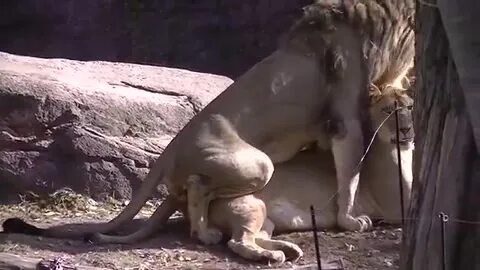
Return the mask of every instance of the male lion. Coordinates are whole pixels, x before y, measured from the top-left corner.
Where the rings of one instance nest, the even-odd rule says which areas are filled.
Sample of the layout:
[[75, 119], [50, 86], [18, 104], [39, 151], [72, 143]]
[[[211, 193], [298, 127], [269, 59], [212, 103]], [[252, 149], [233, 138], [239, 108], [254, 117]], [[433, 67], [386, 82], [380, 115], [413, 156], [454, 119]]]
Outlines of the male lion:
[[[273, 232], [280, 233], [311, 230], [310, 204], [316, 208], [316, 227], [326, 229], [338, 225], [336, 216], [337, 206], [330, 201], [337, 191], [336, 175], [333, 157], [329, 151], [317, 150], [313, 148], [299, 153], [289, 161], [277, 165], [271, 180], [262, 190], [253, 194], [231, 199], [219, 199], [212, 202], [209, 215], [210, 223], [227, 235], [231, 235], [228, 245], [232, 251], [247, 259], [268, 261], [282, 263], [285, 259], [296, 260], [303, 254], [297, 245], [284, 241], [270, 239]], [[400, 141], [403, 173], [402, 184], [405, 192], [404, 203], [408, 205], [412, 185], [413, 125], [411, 113], [412, 100], [407, 94], [389, 87], [382, 94], [373, 93], [370, 113], [373, 128], [380, 126], [378, 138], [374, 141], [362, 168], [359, 190], [353, 212], [358, 215], [368, 215], [392, 224], [397, 224], [401, 222], [398, 174], [397, 168], [396, 129], [394, 116], [381, 125], [385, 118], [395, 110], [395, 100], [402, 109], [399, 112]]]
[[[271, 239], [272, 233], [300, 232], [311, 229], [311, 216], [309, 208], [312, 204], [316, 210], [316, 226], [320, 229], [327, 229], [337, 226], [337, 205], [331, 202], [337, 190], [335, 166], [332, 152], [311, 148], [299, 153], [289, 161], [277, 165], [271, 180], [262, 190], [253, 194], [231, 199], [220, 199], [213, 201], [210, 207], [209, 218], [211, 225], [219, 229], [226, 235], [232, 236], [227, 245], [231, 250], [246, 259], [282, 263], [287, 259], [294, 261], [303, 255], [301, 248], [290, 242]], [[362, 168], [359, 189], [353, 211], [354, 215], [367, 215], [391, 224], [401, 224], [401, 214], [398, 171], [395, 118], [391, 117], [382, 125], [383, 120], [394, 112], [396, 100], [401, 108], [399, 114], [400, 146], [402, 162], [402, 185], [404, 192], [404, 207], [408, 209], [413, 178], [412, 172], [413, 144], [413, 125], [411, 108], [413, 101], [405, 92], [389, 87], [381, 94], [373, 93], [370, 113], [373, 128], [383, 125], [378, 131], [378, 138], [374, 141]], [[106, 238], [102, 241], [114, 240]]]
[[[210, 201], [216, 198], [231, 198], [250, 194], [263, 188], [272, 177], [274, 165], [289, 160], [306, 145], [314, 142], [331, 147], [333, 155], [338, 186], [338, 203], [337, 222], [341, 228], [349, 230], [365, 230], [372, 225], [367, 216], [354, 216], [352, 210], [359, 179], [359, 163], [363, 153], [368, 106], [367, 85], [371, 82], [384, 84], [404, 75], [406, 62], [410, 63], [413, 55], [413, 44], [408, 37], [413, 35], [404, 31], [407, 19], [413, 14], [413, 0], [401, 1], [344, 1], [329, 4], [314, 4], [307, 7], [304, 16], [292, 27], [281, 46], [269, 56], [249, 70], [193, 118], [176, 136], [153, 165], [138, 193], [134, 195], [129, 205], [116, 217], [104, 226], [99, 226], [94, 232], [109, 232], [132, 219], [148, 199], [161, 180], [165, 181], [170, 194], [165, 201], [155, 212], [146, 226], [166, 220], [177, 207], [178, 199], [182, 200], [188, 195], [188, 211], [191, 222], [191, 235], [196, 236], [205, 243], [217, 242], [221, 235], [219, 231], [208, 227], [207, 213]], [[60, 237], [73, 237], [86, 233], [81, 231], [67, 232], [51, 229], [50, 235]]]
[[[299, 153], [292, 159], [276, 166], [275, 171], [269, 184], [256, 193], [235, 198], [216, 199], [211, 202], [209, 209], [209, 226], [219, 230], [226, 236], [231, 236], [227, 246], [235, 253], [246, 259], [282, 263], [287, 259], [294, 261], [302, 256], [303, 252], [296, 244], [285, 241], [271, 239], [272, 232], [281, 233], [296, 231], [303, 231], [311, 229], [311, 222], [309, 208], [311, 204], [315, 207], [317, 227], [323, 230], [338, 225], [336, 216], [337, 206], [331, 200], [337, 191], [336, 174], [334, 160], [330, 151], [320, 150], [312, 147]], [[372, 92], [370, 112], [373, 128], [379, 128], [378, 136], [373, 143], [362, 168], [360, 185], [353, 212], [358, 215], [365, 214], [390, 223], [399, 223], [401, 219], [397, 172], [397, 156], [395, 127], [395, 119], [391, 117], [384, 121], [394, 111], [395, 101], [403, 108], [399, 110], [400, 135], [403, 176], [402, 182], [405, 193], [405, 204], [409, 202], [412, 181], [413, 127], [411, 113], [412, 99], [402, 91], [398, 92], [389, 87], [382, 93]], [[96, 241], [104, 243], [130, 243], [153, 235], [161, 225], [150, 222], [136, 238], [120, 236], [98, 235]], [[48, 230], [30, 227], [25, 231], [38, 235], [48, 235]], [[7, 221], [4, 226], [29, 226], [21, 223], [9, 225]], [[179, 210], [185, 211], [185, 203]]]

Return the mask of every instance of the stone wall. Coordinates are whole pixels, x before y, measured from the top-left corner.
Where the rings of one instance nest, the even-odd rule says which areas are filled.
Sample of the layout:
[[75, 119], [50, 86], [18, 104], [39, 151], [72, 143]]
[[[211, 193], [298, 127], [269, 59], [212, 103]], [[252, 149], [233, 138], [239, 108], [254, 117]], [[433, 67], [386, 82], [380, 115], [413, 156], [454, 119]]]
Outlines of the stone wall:
[[66, 58], [80, 60], [99, 60], [129, 62], [175, 67], [236, 77], [274, 49], [279, 37], [301, 13], [301, 7], [311, 2], [311, 0], [184, 0], [108, 0], [96, 1], [74, 0], [24, 0], [20, 1], [4, 1], [0, 10], [0, 50], [12, 53], [33, 56]]

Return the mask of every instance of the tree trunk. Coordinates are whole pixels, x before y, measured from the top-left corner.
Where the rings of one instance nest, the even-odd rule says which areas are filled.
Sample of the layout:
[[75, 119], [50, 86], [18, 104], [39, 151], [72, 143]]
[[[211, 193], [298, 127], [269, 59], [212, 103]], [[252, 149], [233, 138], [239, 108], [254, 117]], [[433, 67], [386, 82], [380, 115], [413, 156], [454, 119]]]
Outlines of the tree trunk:
[[[438, 9], [435, 5], [417, 3], [416, 24], [416, 78], [415, 101], [415, 129], [416, 133], [414, 165], [414, 184], [411, 204], [405, 229], [401, 258], [401, 270], [441, 270], [443, 264], [441, 231], [439, 213], [443, 212], [450, 217], [445, 227], [445, 252], [446, 269], [457, 270], [480, 269], [480, 156], [475, 144], [470, 118], [466, 106], [465, 97], [460, 85], [456, 67], [450, 52], [449, 45]], [[473, 36], [479, 33], [470, 31]], [[478, 223], [470, 223], [464, 221], [474, 221]], [[471, 25], [471, 30], [478, 26]], [[427, 2], [435, 4], [435, 0]]]

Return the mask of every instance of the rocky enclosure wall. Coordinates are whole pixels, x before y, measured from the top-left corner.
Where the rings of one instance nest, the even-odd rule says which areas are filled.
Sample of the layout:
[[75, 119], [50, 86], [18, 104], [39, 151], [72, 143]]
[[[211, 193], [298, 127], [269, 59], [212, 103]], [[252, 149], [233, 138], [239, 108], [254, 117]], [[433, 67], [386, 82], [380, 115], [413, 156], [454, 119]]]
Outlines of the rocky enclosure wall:
[[133, 190], [139, 187], [154, 160], [172, 138], [188, 121], [191, 117], [228, 86], [233, 81], [222, 76], [192, 72], [178, 69], [106, 62], [86, 62], [58, 59], [43, 59], [0, 53], [0, 202], [17, 198], [17, 194], [30, 190], [39, 193], [50, 192], [66, 186], [97, 199], [113, 196], [120, 199], [128, 199]]
[[313, 0], [144, 0], [108, 0], [96, 1], [74, 0], [24, 0], [20, 1], [2, 1], [0, 8], [0, 51], [40, 57], [55, 57], [82, 60], [102, 60], [141, 63], [184, 68], [203, 72], [226, 75], [234, 78], [242, 73], [273, 50], [279, 37], [301, 13], [301, 8]]

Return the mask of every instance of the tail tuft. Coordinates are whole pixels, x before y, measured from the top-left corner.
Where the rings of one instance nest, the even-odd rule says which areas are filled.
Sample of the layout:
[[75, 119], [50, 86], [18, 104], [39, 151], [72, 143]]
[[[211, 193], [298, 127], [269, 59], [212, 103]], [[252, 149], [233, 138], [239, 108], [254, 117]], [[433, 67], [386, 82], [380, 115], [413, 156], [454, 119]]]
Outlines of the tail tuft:
[[10, 218], [6, 220], [5, 220], [2, 225], [4, 234], [5, 233], [18, 233], [30, 235], [41, 236], [43, 230], [37, 227], [30, 224], [19, 218]]

